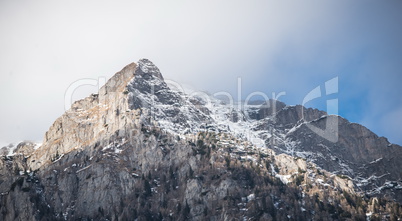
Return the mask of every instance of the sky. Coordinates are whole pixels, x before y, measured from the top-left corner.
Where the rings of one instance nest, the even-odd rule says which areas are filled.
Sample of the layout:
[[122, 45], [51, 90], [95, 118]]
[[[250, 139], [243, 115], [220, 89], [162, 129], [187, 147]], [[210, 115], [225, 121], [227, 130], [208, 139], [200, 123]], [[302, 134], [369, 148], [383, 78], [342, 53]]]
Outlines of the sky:
[[[0, 145], [23, 140], [41, 141], [45, 133], [58, 116], [65, 112], [65, 94], [74, 82], [103, 82], [128, 64], [147, 57], [158, 66], [165, 78], [211, 93], [227, 91], [237, 98], [240, 89], [242, 100], [255, 91], [263, 92], [272, 98], [272, 94], [287, 93], [278, 99], [290, 105], [301, 104], [308, 93], [319, 85], [323, 89], [326, 82], [337, 77], [337, 93], [310, 101], [306, 106], [327, 110], [326, 99], [338, 99], [338, 114], [352, 122], [360, 123], [379, 135], [387, 137], [391, 143], [402, 144], [402, 1], [348, 1], [344, 0], [314, 1], [223, 0], [219, 1], [100, 1], [9, 0], [0, 0]], [[83, 85], [73, 92], [73, 101], [97, 91], [97, 85]]]

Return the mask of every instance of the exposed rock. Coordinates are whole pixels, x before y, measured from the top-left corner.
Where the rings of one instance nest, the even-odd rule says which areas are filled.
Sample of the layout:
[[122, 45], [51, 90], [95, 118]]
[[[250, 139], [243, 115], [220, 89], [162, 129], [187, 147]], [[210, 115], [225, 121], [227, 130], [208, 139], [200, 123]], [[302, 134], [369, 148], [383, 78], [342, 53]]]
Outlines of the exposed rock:
[[[116, 74], [100, 89], [98, 95], [93, 95], [84, 99], [75, 102], [69, 110], [55, 121], [46, 133], [42, 146], [28, 159], [29, 166], [34, 170], [50, 163], [59, 157], [73, 150], [85, 148], [98, 142], [106, 142], [101, 138], [109, 137], [117, 131], [121, 133], [131, 133], [123, 129], [124, 127], [139, 123], [134, 116], [138, 116], [138, 111], [130, 110], [128, 106], [128, 96], [125, 92], [128, 84], [134, 76], [137, 65], [132, 63]], [[100, 145], [105, 145], [105, 143], [101, 143]]]
[[[400, 147], [396, 145], [390, 145], [385, 138], [379, 138], [364, 127], [339, 118], [339, 142], [332, 143], [312, 132], [307, 125], [325, 129], [326, 112], [299, 106], [288, 107], [280, 101], [271, 100], [261, 105], [250, 104], [241, 108], [229, 106], [214, 98], [191, 96], [169, 88], [157, 67], [146, 59], [130, 64], [117, 73], [95, 94], [74, 103], [69, 110], [56, 120], [46, 133], [42, 145], [37, 149], [30, 143], [22, 143], [16, 147], [14, 156], [3, 156], [0, 160], [0, 220], [188, 220], [285, 220], [289, 219], [314, 220], [325, 218], [329, 220], [366, 219], [366, 213], [383, 214], [401, 219], [402, 207], [391, 200], [380, 199], [382, 206], [367, 206], [372, 200], [361, 192], [358, 185], [364, 179], [384, 187], [377, 189], [376, 195], [381, 196], [386, 193], [398, 200], [401, 194], [397, 190], [400, 184]], [[368, 178], [379, 174], [386, 174], [372, 182]]]
[[20, 143], [19, 143], [15, 149], [14, 149], [13, 153], [16, 154], [21, 154], [25, 156], [28, 156], [32, 154], [37, 146], [37, 144], [33, 142], [25, 141]]

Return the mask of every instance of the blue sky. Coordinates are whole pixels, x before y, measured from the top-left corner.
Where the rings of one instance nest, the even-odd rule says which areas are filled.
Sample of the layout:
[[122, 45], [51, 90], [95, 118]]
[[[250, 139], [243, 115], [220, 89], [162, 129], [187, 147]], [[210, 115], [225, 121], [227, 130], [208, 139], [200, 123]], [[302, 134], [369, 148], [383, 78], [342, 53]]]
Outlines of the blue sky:
[[[227, 91], [236, 96], [237, 80], [241, 76], [243, 100], [250, 92], [261, 91], [268, 94], [286, 92], [280, 99], [289, 104], [300, 104], [309, 91], [335, 77], [339, 78], [339, 93], [328, 98], [337, 98], [339, 102], [339, 114], [353, 122], [361, 123], [379, 135], [388, 137], [391, 142], [402, 144], [402, 61], [402, 1], [204, 1], [200, 2], [180, 1], [171, 2], [161, 1], [79, 1], [57, 2], [48, 0], [28, 1], [14, 1], [0, 0], [0, 102], [2, 106], [0, 113], [0, 144], [26, 139], [40, 141], [54, 120], [64, 112], [64, 96], [67, 89], [73, 82], [83, 78], [96, 79], [103, 77], [109, 78], [127, 64], [145, 57], [153, 61], [161, 70], [165, 78], [211, 92]], [[77, 100], [97, 90], [94, 86], [80, 87], [74, 95]], [[307, 105], [325, 110], [325, 97]]]

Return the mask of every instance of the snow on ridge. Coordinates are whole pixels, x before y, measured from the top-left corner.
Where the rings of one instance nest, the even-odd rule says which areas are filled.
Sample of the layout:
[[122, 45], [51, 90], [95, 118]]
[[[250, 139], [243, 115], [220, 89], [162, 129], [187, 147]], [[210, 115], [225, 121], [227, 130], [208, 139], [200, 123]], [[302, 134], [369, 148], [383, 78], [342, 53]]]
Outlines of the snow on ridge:
[[381, 158], [383, 157], [379, 158], [368, 163], [371, 164], [372, 164], [380, 162], [383, 158]]
[[[309, 160], [314, 163], [314, 158], [325, 158], [319, 154], [300, 149], [300, 141], [293, 140], [287, 136], [300, 128], [303, 124], [312, 122], [302, 122], [289, 129], [281, 129], [281, 126], [275, 128], [275, 125], [269, 117], [260, 120], [252, 119], [247, 116], [248, 113], [258, 113], [258, 105], [247, 105], [241, 102], [237, 102], [231, 101], [226, 103], [219, 99], [205, 92], [200, 92], [188, 87], [184, 87], [168, 80], [167, 82], [168, 89], [164, 91], [166, 97], [170, 96], [177, 97], [178, 101], [177, 105], [167, 105], [158, 100], [153, 94], [147, 93], [142, 93], [133, 87], [135, 94], [148, 104], [145, 108], [150, 110], [142, 112], [148, 117], [154, 117], [153, 122], [164, 131], [177, 135], [182, 138], [190, 136], [202, 131], [210, 131], [230, 134], [230, 136], [238, 141], [245, 141], [252, 145], [254, 150], [265, 152], [275, 149], [294, 157], [301, 157]], [[278, 174], [273, 172], [277, 178], [286, 184], [292, 179], [292, 175], [286, 174]], [[347, 164], [340, 164], [342, 170], [354, 174]], [[249, 146], [236, 145], [232, 145], [240, 151], [244, 151]], [[179, 111], [174, 115], [169, 114], [169, 111]], [[329, 116], [325, 115], [315, 120], [319, 120]], [[179, 119], [171, 116], [184, 116]], [[146, 113], [150, 111], [154, 111], [149, 115]], [[273, 143], [268, 144], [272, 139]]]
[[14, 142], [9, 144], [3, 147], [9, 148], [7, 149], [9, 150], [8, 154], [5, 155], [8, 156], [13, 156], [17, 153], [14, 153], [14, 152], [17, 148], [19, 144], [24, 143], [32, 143], [33, 145], [33, 150], [35, 151], [41, 147], [42, 146], [42, 142], [34, 141], [29, 141], [23, 140], [25, 141]]
[[[259, 131], [252, 130], [257, 126], [255, 124], [256, 120], [249, 119], [244, 112], [248, 111], [251, 108], [255, 108], [255, 105], [244, 105], [243, 103], [233, 102], [230, 104], [226, 104], [219, 99], [205, 92], [198, 92], [191, 88], [189, 89], [168, 81], [170, 92], [181, 98], [182, 103], [181, 103], [179, 111], [186, 117], [185, 122], [190, 128], [186, 130], [180, 127], [182, 125], [180, 124], [172, 122], [165, 114], [168, 108], [161, 104], [157, 99], [153, 99], [149, 94], [142, 94], [138, 91], [136, 91], [137, 96], [142, 100], [152, 105], [155, 118], [161, 128], [169, 132], [179, 135], [183, 135], [186, 133], [194, 133], [210, 129], [213, 131], [226, 132], [231, 134], [238, 139], [251, 142], [256, 148], [262, 149], [266, 149], [265, 141], [260, 135], [264, 135], [268, 138], [272, 136], [268, 131], [257, 130]], [[206, 108], [209, 112], [204, 114], [201, 108]], [[231, 118], [235, 115], [239, 119], [235, 121]], [[197, 106], [193, 101], [201, 103]], [[199, 119], [199, 116], [203, 116], [204, 119]]]

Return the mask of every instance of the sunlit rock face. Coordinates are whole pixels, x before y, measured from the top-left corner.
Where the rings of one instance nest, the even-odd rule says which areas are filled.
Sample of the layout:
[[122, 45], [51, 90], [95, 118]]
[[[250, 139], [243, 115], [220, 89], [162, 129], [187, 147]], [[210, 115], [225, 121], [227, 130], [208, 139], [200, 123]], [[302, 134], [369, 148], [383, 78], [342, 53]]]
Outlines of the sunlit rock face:
[[[402, 208], [392, 200], [401, 201], [401, 146], [391, 144], [384, 138], [379, 137], [361, 125], [350, 123], [339, 116], [328, 116], [325, 112], [301, 106], [287, 106], [282, 102], [274, 100], [245, 104], [231, 104], [204, 93], [187, 94], [183, 91], [173, 90], [165, 81], [159, 69], [150, 60], [142, 59], [136, 63], [129, 64], [116, 74], [96, 93], [76, 102], [60, 117], [56, 120], [46, 133], [42, 145], [22, 141], [11, 152], [6, 148], [0, 162], [0, 220], [230, 220], [235, 219], [250, 220], [284, 220], [293, 219], [310, 220], [325, 217], [329, 220], [366, 219], [366, 215], [386, 214], [399, 218]], [[328, 118], [336, 118], [338, 141], [332, 143], [309, 129], [315, 127], [324, 130]], [[385, 196], [389, 199], [381, 201], [386, 206], [378, 207], [373, 202]]]

